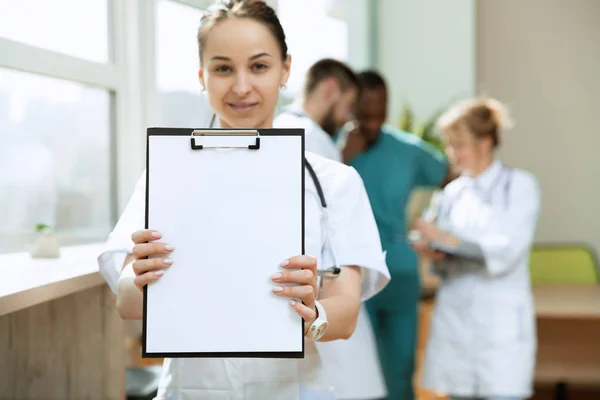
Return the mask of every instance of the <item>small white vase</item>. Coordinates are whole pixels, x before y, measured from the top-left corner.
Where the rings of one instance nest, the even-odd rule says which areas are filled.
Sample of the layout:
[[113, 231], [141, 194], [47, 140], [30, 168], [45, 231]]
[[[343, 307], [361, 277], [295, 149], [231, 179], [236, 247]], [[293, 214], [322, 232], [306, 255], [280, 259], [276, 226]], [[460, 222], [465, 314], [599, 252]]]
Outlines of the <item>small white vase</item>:
[[41, 234], [29, 251], [32, 258], [60, 258], [60, 249], [57, 237], [52, 231], [48, 231]]

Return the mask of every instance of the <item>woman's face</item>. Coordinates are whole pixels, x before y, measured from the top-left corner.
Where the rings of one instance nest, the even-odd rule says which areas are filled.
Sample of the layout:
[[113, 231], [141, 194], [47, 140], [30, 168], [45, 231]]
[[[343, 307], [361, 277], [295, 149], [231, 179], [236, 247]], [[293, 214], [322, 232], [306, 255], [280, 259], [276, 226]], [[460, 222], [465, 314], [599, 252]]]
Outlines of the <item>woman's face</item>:
[[211, 107], [219, 118], [221, 127], [228, 128], [271, 128], [281, 85], [285, 85], [289, 76], [291, 60], [289, 55], [285, 61], [281, 59], [281, 49], [270, 30], [260, 23], [248, 18], [236, 19], [232, 18], [218, 23], [208, 32], [202, 54], [202, 65], [199, 72], [201, 83], [206, 90]]
[[469, 130], [464, 127], [456, 127], [445, 132], [444, 136], [446, 147], [446, 153], [450, 161], [461, 171], [477, 170], [481, 165], [489, 160], [492, 150], [490, 139], [477, 139]]

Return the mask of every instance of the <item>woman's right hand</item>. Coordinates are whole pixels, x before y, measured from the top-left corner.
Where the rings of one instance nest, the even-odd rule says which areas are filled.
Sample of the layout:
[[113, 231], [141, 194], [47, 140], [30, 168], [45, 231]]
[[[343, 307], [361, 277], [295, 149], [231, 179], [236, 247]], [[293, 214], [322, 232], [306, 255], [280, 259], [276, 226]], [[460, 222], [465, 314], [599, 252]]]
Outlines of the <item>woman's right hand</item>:
[[431, 261], [440, 261], [445, 258], [445, 254], [441, 252], [430, 249], [428, 242], [422, 240], [418, 240], [411, 245], [419, 255], [426, 258]]
[[145, 230], [140, 230], [132, 234], [132, 241], [134, 242], [133, 253], [134, 260], [132, 267], [135, 274], [134, 283], [141, 291], [149, 283], [157, 280], [164, 274], [164, 269], [170, 266], [174, 262], [167, 257], [174, 249], [174, 247], [164, 243], [155, 241], [161, 238], [162, 234], [155, 230], [147, 229]]

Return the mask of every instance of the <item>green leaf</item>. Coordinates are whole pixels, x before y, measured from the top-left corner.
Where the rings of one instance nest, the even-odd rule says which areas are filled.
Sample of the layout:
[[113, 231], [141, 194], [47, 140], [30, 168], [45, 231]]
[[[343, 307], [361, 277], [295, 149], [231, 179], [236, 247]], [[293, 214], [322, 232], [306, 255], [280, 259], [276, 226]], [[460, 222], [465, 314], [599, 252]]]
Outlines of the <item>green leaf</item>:
[[403, 107], [398, 126], [398, 129], [408, 132], [412, 132], [413, 122], [414, 118], [414, 114], [409, 104], [405, 104]]
[[411, 133], [413, 133], [419, 137], [423, 138], [425, 132], [426, 126], [427, 125], [421, 122], [417, 124], [413, 132]]
[[437, 121], [441, 115], [442, 115], [445, 110], [442, 108], [434, 112], [426, 121], [424, 125], [423, 133], [423, 137], [434, 137], [438, 136], [435, 131], [436, 127]]
[[35, 225], [35, 232], [44, 232], [48, 230], [50, 230], [50, 226], [42, 223], [40, 223]]

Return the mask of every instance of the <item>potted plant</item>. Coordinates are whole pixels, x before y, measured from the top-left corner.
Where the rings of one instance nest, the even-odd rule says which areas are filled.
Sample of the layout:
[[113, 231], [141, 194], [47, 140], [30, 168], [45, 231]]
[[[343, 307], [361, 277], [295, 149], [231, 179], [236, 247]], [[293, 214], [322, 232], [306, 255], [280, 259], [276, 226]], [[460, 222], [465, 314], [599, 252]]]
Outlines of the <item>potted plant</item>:
[[[442, 108], [436, 111], [428, 118], [422, 121], [417, 122], [413, 111], [409, 104], [405, 104], [401, 112], [397, 127], [401, 130], [416, 135], [439, 151], [444, 155], [444, 144], [442, 138], [436, 131], [436, 124], [444, 109]], [[407, 216], [409, 223], [410, 230], [413, 227], [417, 219], [424, 215], [425, 210], [429, 208], [435, 196], [440, 190], [440, 188], [421, 188], [414, 189], [411, 195], [407, 209]], [[421, 275], [422, 289], [423, 296], [426, 297], [434, 293], [439, 283], [439, 279], [435, 275], [431, 274], [429, 264], [425, 259], [421, 259], [419, 264], [419, 270]]]
[[411, 107], [408, 103], [405, 103], [401, 112], [398, 124], [398, 129], [416, 135], [431, 145], [439, 151], [444, 153], [444, 145], [440, 135], [437, 134], [436, 129], [436, 122], [443, 112], [443, 108], [436, 111], [428, 118], [422, 121], [417, 122], [413, 111]]
[[[428, 118], [421, 121], [417, 121], [414, 113], [409, 103], [404, 103], [398, 122], [397, 128], [403, 131], [417, 136], [429, 144], [444, 155], [444, 144], [441, 136], [436, 133], [436, 122], [443, 112], [444, 108], [437, 110]], [[407, 211], [408, 215], [409, 226], [413, 226], [415, 221], [423, 212], [430, 202], [434, 194], [440, 190], [437, 188], [418, 188], [412, 191]]]
[[35, 226], [34, 230], [37, 234], [37, 238], [33, 245], [29, 250], [29, 252], [32, 258], [60, 258], [60, 249], [57, 237], [52, 228], [45, 224], [40, 223]]

